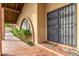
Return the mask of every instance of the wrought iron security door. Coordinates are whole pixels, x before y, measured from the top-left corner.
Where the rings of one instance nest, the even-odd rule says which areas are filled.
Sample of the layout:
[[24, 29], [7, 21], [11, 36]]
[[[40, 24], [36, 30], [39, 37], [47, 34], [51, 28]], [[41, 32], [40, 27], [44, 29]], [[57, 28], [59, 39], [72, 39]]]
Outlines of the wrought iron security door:
[[77, 19], [76, 14], [76, 4], [70, 4], [70, 5], [63, 7], [52, 12], [48, 13], [48, 26], [47, 24], [48, 30], [48, 40], [56, 42], [63, 44], [74, 46], [76, 46], [77, 42], [76, 37], [76, 17]]
[[48, 17], [48, 21], [49, 19], [48, 24], [48, 40], [55, 41], [53, 42], [58, 42], [58, 11], [54, 11], [54, 12], [49, 14]]

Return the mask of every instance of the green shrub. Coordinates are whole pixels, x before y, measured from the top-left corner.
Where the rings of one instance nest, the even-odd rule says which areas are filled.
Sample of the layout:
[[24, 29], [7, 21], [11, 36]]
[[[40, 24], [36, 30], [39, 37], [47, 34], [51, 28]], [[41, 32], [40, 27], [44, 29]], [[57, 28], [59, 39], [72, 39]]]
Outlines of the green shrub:
[[34, 44], [33, 45], [32, 41], [28, 40], [27, 43], [28, 45], [33, 46]]
[[18, 34], [21, 39], [23, 39], [25, 36], [23, 32], [24, 31], [21, 31], [19, 30]]
[[16, 37], [20, 38], [19, 34], [19, 30], [17, 28], [13, 28], [13, 30], [11, 31]]
[[22, 29], [18, 30], [17, 28], [13, 28], [13, 30], [11, 31], [15, 36], [19, 38], [23, 41], [29, 45], [33, 46], [31, 45], [33, 45], [32, 41], [29, 40], [29, 38], [32, 34], [30, 30], [26, 30]]
[[24, 35], [29, 36], [31, 36], [32, 35], [30, 30], [24, 30]]

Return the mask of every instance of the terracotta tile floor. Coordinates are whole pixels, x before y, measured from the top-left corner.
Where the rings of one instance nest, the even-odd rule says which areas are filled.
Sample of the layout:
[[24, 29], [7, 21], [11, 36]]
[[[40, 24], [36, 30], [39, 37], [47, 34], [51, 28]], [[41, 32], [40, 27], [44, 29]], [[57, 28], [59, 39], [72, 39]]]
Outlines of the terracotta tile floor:
[[[41, 44], [41, 45], [47, 48], [57, 52], [65, 56], [66, 56], [70, 53], [68, 53], [62, 50], [64, 48], [60, 46], [51, 47], [53, 46], [49, 47], [51, 46], [48, 47], [48, 45], [44, 43]], [[52, 43], [52, 45], [53, 45], [53, 44]]]
[[21, 41], [11, 41], [5, 40], [2, 42], [3, 46], [2, 44], [3, 50], [2, 49], [3, 55], [8, 56], [55, 56], [55, 54], [48, 51], [42, 48], [37, 46], [32, 46], [34, 47], [29, 46], [23, 42]]
[[[41, 43], [40, 45], [52, 50], [57, 52], [58, 53], [62, 54], [64, 56], [69, 56], [70, 54], [68, 50], [67, 52], [63, 50], [65, 49], [63, 48], [66, 48], [65, 44], [64, 46], [62, 46], [58, 44], [52, 43], [54, 42], [50, 43], [49, 42], [47, 43]], [[76, 50], [74, 47], [73, 50], [75, 49]]]
[[[42, 43], [40, 45], [44, 46], [42, 47], [38, 46], [32, 46], [32, 47], [28, 45], [16, 37], [10, 32], [12, 30], [9, 28], [5, 28], [5, 40], [2, 41], [2, 55], [5, 56], [57, 56], [57, 54], [53, 53], [48, 50], [44, 49], [47, 48], [53, 50], [51, 51], [56, 51], [56, 52], [66, 56], [67, 54], [68, 56], [68, 53], [63, 51], [62, 48], [64, 47], [60, 47], [62, 46], [52, 44]], [[45, 47], [46, 48], [42, 48], [44, 47]]]
[[47, 50], [45, 50], [45, 49], [38, 46], [32, 46], [32, 47], [28, 45], [16, 37], [11, 33], [10, 32], [6, 32], [5, 35], [5, 40], [2, 41], [2, 55], [5, 56], [56, 56], [56, 54], [52, 53]]

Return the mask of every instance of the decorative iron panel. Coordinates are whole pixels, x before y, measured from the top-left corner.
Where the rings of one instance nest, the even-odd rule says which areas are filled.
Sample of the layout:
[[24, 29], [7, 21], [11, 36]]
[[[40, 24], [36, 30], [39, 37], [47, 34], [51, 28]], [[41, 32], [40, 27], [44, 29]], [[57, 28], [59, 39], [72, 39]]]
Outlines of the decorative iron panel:
[[49, 13], [48, 14], [48, 21], [47, 24], [48, 22], [47, 28], [48, 26], [48, 40], [56, 42], [63, 44], [72, 46], [76, 46], [77, 42], [76, 37], [76, 4], [71, 4], [69, 5], [68, 5], [64, 7], [58, 9]]

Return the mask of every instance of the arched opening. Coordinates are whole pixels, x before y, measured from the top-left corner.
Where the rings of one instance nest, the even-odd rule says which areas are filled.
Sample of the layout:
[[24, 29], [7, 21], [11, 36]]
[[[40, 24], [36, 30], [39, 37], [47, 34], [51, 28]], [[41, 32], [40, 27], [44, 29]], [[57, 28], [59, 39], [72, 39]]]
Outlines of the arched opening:
[[30, 22], [25, 18], [24, 18], [21, 25], [21, 29], [22, 29], [28, 30], [26, 29], [31, 30]]
[[26, 18], [24, 18], [21, 22], [20, 29], [30, 30], [32, 34], [32, 41], [34, 44], [34, 30], [32, 22], [27, 16]]

